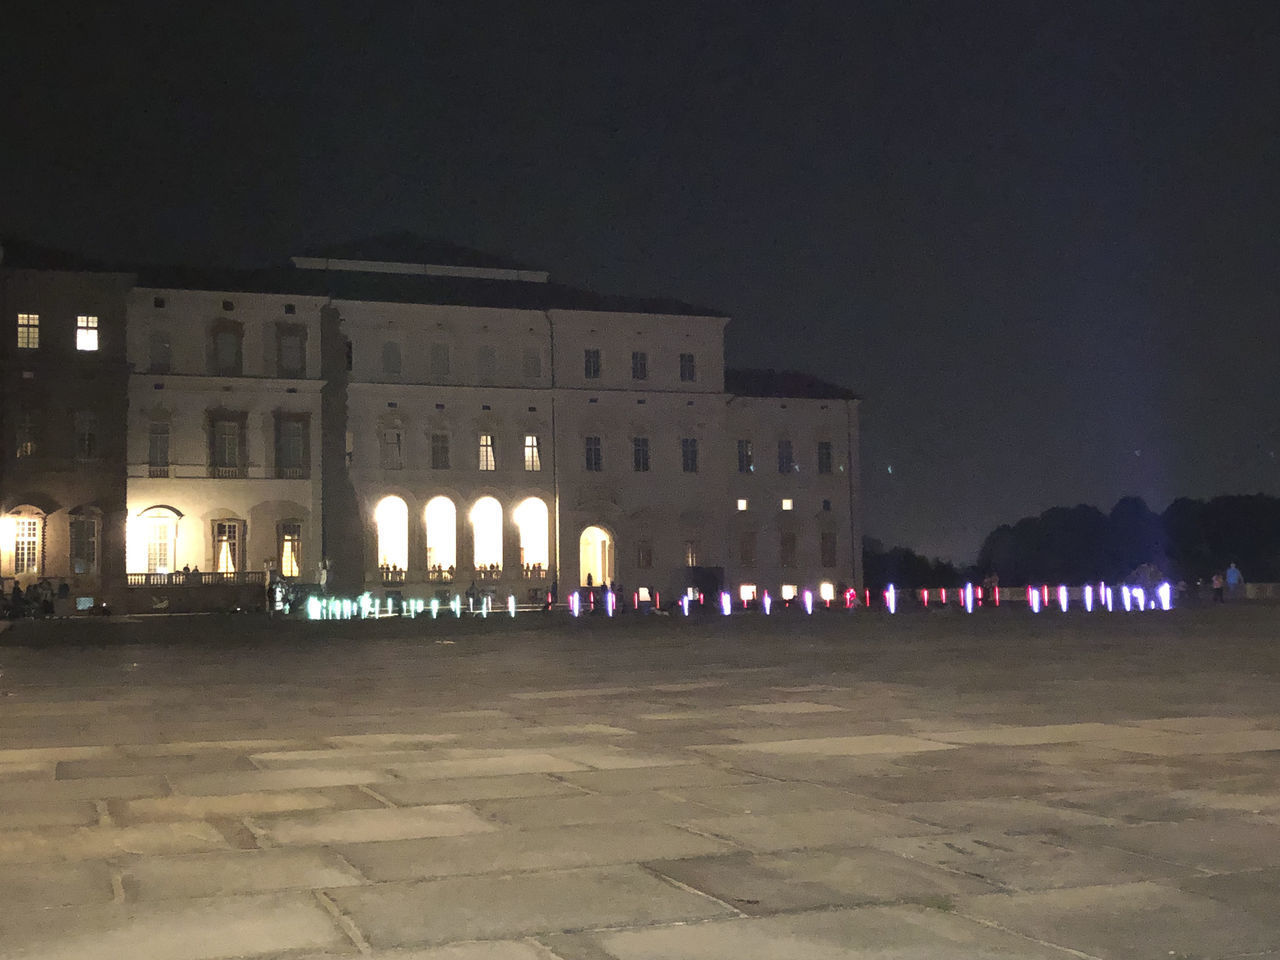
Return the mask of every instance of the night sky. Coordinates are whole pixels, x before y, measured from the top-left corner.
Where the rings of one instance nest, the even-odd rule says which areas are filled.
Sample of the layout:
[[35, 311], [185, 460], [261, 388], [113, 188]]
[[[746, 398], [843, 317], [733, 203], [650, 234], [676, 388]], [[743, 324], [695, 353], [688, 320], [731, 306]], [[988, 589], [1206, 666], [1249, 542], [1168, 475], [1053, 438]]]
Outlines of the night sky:
[[1048, 507], [1142, 495], [1158, 511], [1175, 497], [1280, 490], [1280, 3], [1078, 2], [673, 4], [265, 3], [52, 4], [11, 7], [0, 20], [0, 231], [110, 259], [255, 265], [325, 242], [405, 229], [506, 255], [601, 292], [673, 296], [729, 312], [728, 361], [735, 366], [797, 367], [862, 393], [867, 531], [887, 541], [967, 562], [993, 526]]

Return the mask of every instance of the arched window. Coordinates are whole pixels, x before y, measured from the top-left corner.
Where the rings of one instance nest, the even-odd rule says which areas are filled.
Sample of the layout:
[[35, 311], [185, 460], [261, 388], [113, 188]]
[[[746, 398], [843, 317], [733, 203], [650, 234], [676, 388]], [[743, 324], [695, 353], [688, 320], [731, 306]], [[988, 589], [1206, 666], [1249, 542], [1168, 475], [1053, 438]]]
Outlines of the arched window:
[[380, 500], [375, 510], [375, 520], [378, 546], [377, 551], [379, 567], [393, 567], [403, 570], [407, 568], [408, 556], [408, 511], [404, 500], [397, 496], [388, 496]]
[[428, 501], [424, 510], [424, 518], [426, 534], [427, 563], [429, 573], [447, 574], [457, 564], [457, 510], [452, 500], [444, 496], [437, 496]]
[[530, 497], [519, 504], [513, 512], [513, 519], [519, 530], [520, 552], [520, 562], [522, 567], [546, 569], [549, 565], [549, 512], [546, 503], [538, 497]]
[[178, 522], [183, 515], [169, 505], [156, 505], [143, 510], [128, 523], [128, 552], [130, 572], [143, 572], [157, 574], [170, 574], [178, 567], [177, 554]]
[[470, 519], [473, 530], [474, 552], [474, 565], [477, 570], [486, 570], [501, 569], [503, 561], [502, 508], [499, 502], [493, 497], [483, 497], [476, 501], [470, 513]]

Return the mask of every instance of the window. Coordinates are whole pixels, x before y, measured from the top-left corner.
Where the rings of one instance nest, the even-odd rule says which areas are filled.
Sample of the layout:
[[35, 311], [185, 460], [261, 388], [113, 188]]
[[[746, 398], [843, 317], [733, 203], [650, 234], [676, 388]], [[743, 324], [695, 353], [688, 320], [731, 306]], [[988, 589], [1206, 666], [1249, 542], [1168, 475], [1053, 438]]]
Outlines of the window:
[[172, 573], [173, 545], [175, 531], [173, 518], [169, 516], [153, 516], [146, 519], [147, 529], [147, 573]]
[[97, 439], [98, 435], [98, 423], [97, 416], [91, 412], [83, 411], [76, 413], [74, 419], [76, 459], [83, 461], [98, 459], [99, 454]]
[[489, 345], [479, 346], [476, 355], [477, 379], [481, 384], [491, 384], [496, 380], [497, 362], [496, 347]]
[[822, 510], [826, 512], [830, 512], [832, 508], [832, 504], [830, 499], [823, 499], [821, 506]]
[[779, 440], [778, 445], [778, 469], [779, 473], [790, 473], [794, 471], [794, 460], [792, 442], [791, 440]]
[[77, 317], [76, 340], [76, 347], [77, 351], [93, 352], [99, 350], [99, 333], [98, 329], [99, 323], [98, 317], [82, 315]]
[[213, 444], [211, 460], [215, 476], [233, 477], [242, 476], [242, 456], [243, 426], [239, 419], [219, 418], [213, 422], [212, 438]]
[[783, 567], [789, 567], [794, 566], [796, 560], [797, 538], [795, 533], [791, 531], [783, 531], [780, 536], [780, 565]]
[[37, 448], [35, 424], [30, 413], [23, 412], [17, 417], [16, 436], [16, 449], [15, 454], [17, 458], [34, 457]]
[[738, 439], [737, 444], [738, 466], [738, 472], [743, 473], [753, 472], [754, 468], [752, 441], [748, 439]]
[[404, 465], [403, 456], [403, 432], [398, 428], [389, 428], [382, 431], [380, 450], [380, 464], [383, 469], [402, 469]]
[[589, 436], [584, 439], [585, 469], [589, 472], [602, 472], [602, 455], [601, 438], [597, 436]]
[[291, 416], [279, 416], [276, 422], [276, 456], [277, 478], [301, 479], [309, 476], [309, 422], [305, 417]]
[[653, 564], [652, 542], [646, 539], [637, 541], [637, 546], [636, 565], [638, 569], [651, 569]]
[[153, 308], [157, 309], [161, 309], [166, 306], [166, 302], [165, 298], [157, 296], [153, 298]]
[[686, 566], [691, 567], [698, 566], [699, 558], [699, 546], [697, 540], [688, 540], [684, 543]]
[[647, 380], [647, 353], [640, 351], [634, 351], [631, 356], [632, 376], [633, 380]]
[[168, 374], [171, 370], [171, 347], [169, 335], [165, 332], [155, 331], [149, 335], [148, 346], [149, 372], [156, 374]]
[[636, 472], [647, 472], [650, 470], [649, 447], [649, 439], [646, 437], [633, 437], [633, 470]]
[[431, 438], [431, 468], [437, 470], [450, 469], [450, 454], [449, 435], [442, 433], [432, 433]]
[[523, 376], [527, 379], [540, 379], [542, 375], [541, 354], [539, 348], [526, 348], [523, 352]]
[[385, 342], [382, 347], [382, 373], [385, 378], [398, 380], [401, 376], [402, 368], [401, 352], [399, 344], [392, 342]]
[[598, 379], [601, 375], [601, 352], [599, 349], [587, 348], [584, 352], [584, 377], [588, 379]]
[[97, 565], [97, 532], [98, 526], [96, 518], [76, 516], [70, 519], [70, 560], [73, 574], [80, 575], [94, 573]]
[[215, 375], [224, 376], [239, 376], [242, 372], [242, 330], [239, 324], [224, 322], [215, 327], [213, 335], [213, 366]]
[[154, 420], [150, 422], [149, 431], [148, 462], [150, 477], [168, 477], [170, 472], [170, 424], [166, 421]]
[[820, 551], [821, 563], [823, 567], [834, 568], [837, 564], [837, 542], [835, 530], [823, 530], [820, 535]]
[[432, 377], [437, 378], [447, 377], [450, 372], [450, 353], [448, 344], [436, 342], [431, 345], [429, 355], [429, 370]]
[[242, 522], [237, 520], [220, 520], [213, 523], [215, 552], [214, 557], [214, 572], [221, 574], [233, 574], [242, 568], [241, 550], [243, 545]]
[[277, 339], [277, 374], [283, 378], [302, 378], [306, 376], [306, 328], [292, 324], [279, 324], [276, 329]]
[[17, 336], [17, 347], [21, 349], [39, 349], [39, 314], [23, 314], [19, 313], [18, 317]]
[[39, 572], [39, 519], [20, 517], [15, 520], [15, 539], [14, 543], [15, 575]]
[[281, 575], [285, 577], [299, 577], [302, 569], [302, 526], [300, 522], [288, 521], [280, 525], [280, 542], [279, 569]]
[[353, 371], [353, 347], [352, 342], [348, 339], [344, 339], [345, 365], [345, 370], [349, 372]]
[[680, 380], [683, 382], [692, 382], [696, 381], [696, 364], [695, 355], [691, 353], [681, 353], [679, 358]]
[[741, 533], [739, 541], [739, 557], [740, 565], [744, 567], [750, 567], [754, 565], [756, 560], [756, 552], [757, 534], [752, 530]]
[[798, 591], [797, 585], [792, 584], [782, 584], [780, 590], [781, 598], [785, 601], [789, 601], [796, 598]]
[[794, 506], [792, 498], [782, 498], [780, 505], [782, 511], [792, 511]]
[[681, 443], [682, 471], [688, 473], [698, 473], [698, 442], [696, 438], [682, 438]]
[[821, 474], [828, 474], [832, 473], [832, 445], [830, 441], [819, 441], [817, 447], [817, 472]]
[[541, 471], [540, 450], [539, 438], [535, 435], [525, 435], [524, 442], [524, 470], [532, 472]]
[[479, 469], [482, 471], [494, 471], [496, 467], [493, 438], [493, 434], [481, 434], [479, 438]]
[[747, 498], [739, 498], [737, 501], [737, 511], [742, 512], [748, 510], [749, 502]]

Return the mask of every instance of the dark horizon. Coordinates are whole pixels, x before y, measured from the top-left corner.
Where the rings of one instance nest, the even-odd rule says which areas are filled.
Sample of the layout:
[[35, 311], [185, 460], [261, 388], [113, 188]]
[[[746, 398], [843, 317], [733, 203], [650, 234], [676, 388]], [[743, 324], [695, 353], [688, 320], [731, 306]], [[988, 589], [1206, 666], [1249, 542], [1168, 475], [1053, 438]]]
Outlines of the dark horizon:
[[1135, 494], [1159, 512], [1175, 498], [1280, 491], [1280, 396], [1273, 373], [1280, 345], [1280, 7], [1270, 3], [996, 4], [817, 4], [802, 12], [663, 3], [572, 18], [523, 4], [428, 4], [399, 15], [329, 3], [206, 11], [138, 3], [119, 10], [46, 7], [9, 17], [0, 45], [10, 147], [0, 158], [0, 231], [109, 260], [252, 266], [273, 263], [322, 244], [403, 229], [501, 255], [600, 293], [670, 297], [728, 312], [727, 361], [733, 367], [798, 369], [863, 395], [865, 520], [868, 534], [930, 554], [967, 562], [991, 529], [1056, 505], [1109, 505]]

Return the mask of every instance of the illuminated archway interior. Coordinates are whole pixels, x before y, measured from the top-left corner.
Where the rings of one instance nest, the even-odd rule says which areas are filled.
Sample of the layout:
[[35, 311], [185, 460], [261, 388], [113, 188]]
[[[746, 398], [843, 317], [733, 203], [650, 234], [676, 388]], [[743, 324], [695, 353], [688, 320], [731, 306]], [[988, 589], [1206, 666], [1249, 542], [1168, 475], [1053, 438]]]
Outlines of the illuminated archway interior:
[[494, 497], [483, 497], [476, 501], [470, 513], [470, 520], [473, 529], [474, 551], [474, 564], [477, 569], [496, 567], [500, 570], [503, 562], [502, 507]]
[[179, 516], [168, 507], [158, 506], [144, 510], [138, 515], [129, 519], [127, 529], [127, 569], [131, 572], [166, 574], [174, 572], [179, 566], [177, 559], [177, 537]]
[[519, 530], [520, 552], [521, 566], [540, 567], [546, 570], [549, 566], [549, 512], [546, 503], [538, 497], [531, 497], [518, 504], [513, 513], [513, 519]]
[[452, 500], [443, 496], [433, 497], [427, 504], [424, 513], [428, 569], [446, 571], [456, 566], [457, 552], [456, 508]]
[[582, 585], [586, 585], [588, 573], [591, 575], [593, 585], [598, 586], [607, 584], [614, 579], [614, 543], [610, 534], [605, 530], [597, 526], [589, 526], [583, 530], [580, 539], [580, 579]]
[[375, 511], [378, 545], [377, 553], [379, 566], [396, 567], [403, 570], [407, 568], [408, 560], [408, 511], [404, 500], [397, 496], [386, 496], [378, 503]]

